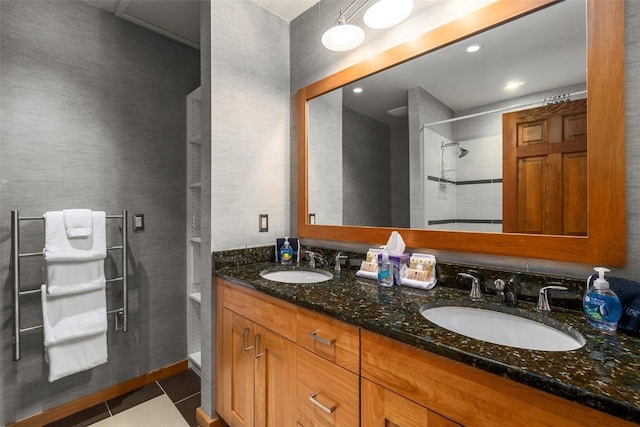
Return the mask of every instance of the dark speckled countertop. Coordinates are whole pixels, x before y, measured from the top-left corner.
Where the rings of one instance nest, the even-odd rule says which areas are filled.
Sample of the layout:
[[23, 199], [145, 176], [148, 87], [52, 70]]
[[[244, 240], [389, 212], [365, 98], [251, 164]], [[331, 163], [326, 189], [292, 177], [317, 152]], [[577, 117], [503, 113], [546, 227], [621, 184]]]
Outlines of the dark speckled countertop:
[[[379, 287], [375, 281], [356, 277], [353, 270], [344, 270], [339, 277], [322, 283], [304, 284], [287, 284], [269, 281], [258, 274], [265, 269], [286, 269], [273, 263], [256, 263], [248, 265], [219, 267], [215, 274], [235, 283], [253, 288], [261, 292], [431, 352], [453, 359], [636, 423], [640, 423], [640, 338], [620, 333], [609, 335], [603, 334], [588, 326], [583, 315], [575, 311], [554, 308], [547, 320], [560, 322], [583, 335], [587, 342], [581, 349], [564, 352], [550, 352], [526, 350], [492, 344], [462, 336], [435, 325], [423, 318], [419, 311], [422, 304], [449, 301], [460, 302], [464, 305], [475, 306], [468, 298], [468, 292], [439, 285], [429, 291], [397, 286], [390, 288]], [[533, 318], [539, 315], [529, 302], [520, 302], [517, 309], [502, 307], [503, 311], [516, 310], [525, 316]], [[494, 304], [500, 308], [491, 295], [485, 295], [483, 304]]]

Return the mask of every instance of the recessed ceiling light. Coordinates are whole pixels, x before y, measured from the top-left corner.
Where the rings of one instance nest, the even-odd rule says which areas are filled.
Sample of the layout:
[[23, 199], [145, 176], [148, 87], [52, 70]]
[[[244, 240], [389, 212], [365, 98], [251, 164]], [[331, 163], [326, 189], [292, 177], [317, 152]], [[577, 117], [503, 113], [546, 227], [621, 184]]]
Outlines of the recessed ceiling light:
[[353, 89], [353, 92], [356, 93], [362, 93], [363, 91], [364, 90], [360, 87], [357, 87]]
[[520, 81], [509, 81], [504, 87], [505, 90], [513, 90], [518, 88], [524, 84], [524, 82]]
[[466, 52], [469, 53], [475, 53], [481, 50], [482, 49], [482, 45], [478, 43], [470, 45], [466, 48]]

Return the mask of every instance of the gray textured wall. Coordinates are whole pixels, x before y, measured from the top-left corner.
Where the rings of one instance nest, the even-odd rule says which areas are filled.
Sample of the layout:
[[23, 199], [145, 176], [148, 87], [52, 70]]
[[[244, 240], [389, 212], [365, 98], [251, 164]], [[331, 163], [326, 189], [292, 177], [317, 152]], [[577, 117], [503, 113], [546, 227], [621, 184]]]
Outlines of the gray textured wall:
[[[5, 1], [0, 2], [1, 67], [0, 82], [0, 259], [2, 286], [0, 306], [2, 322], [0, 403], [0, 424], [5, 424], [186, 358], [185, 276], [185, 96], [199, 85], [199, 51], [126, 22], [86, 3], [75, 1]], [[127, 334], [108, 332], [109, 363], [49, 384], [46, 379], [48, 368], [43, 359], [42, 332], [29, 332], [23, 337], [22, 360], [13, 363], [11, 340], [11, 290], [8, 272], [10, 253], [10, 210], [19, 209], [23, 215], [33, 216], [68, 207], [83, 207], [115, 213], [123, 209], [145, 214], [146, 231], [129, 235], [130, 330]], [[42, 248], [42, 231], [35, 226], [25, 226], [25, 238], [35, 251]], [[41, 322], [37, 299], [25, 304], [24, 324]], [[39, 265], [24, 266], [26, 284], [39, 283]], [[118, 295], [110, 295], [110, 304], [117, 304]]]
[[[336, 16], [350, 2], [346, 0], [336, 1], [322, 0], [291, 23], [291, 92], [295, 93], [298, 89], [420, 34], [453, 18], [457, 12], [443, 2], [424, 2], [417, 4], [410, 19], [396, 27], [378, 32], [367, 38], [362, 46], [350, 52], [338, 53], [325, 50], [318, 41], [325, 30], [330, 27]], [[634, 261], [640, 257], [640, 168], [636, 167], [640, 159], [640, 2], [635, 0], [625, 0], [626, 74], [626, 117], [627, 229], [627, 267], [614, 269], [611, 273], [619, 276], [638, 279], [640, 275], [640, 264]], [[508, 268], [517, 270], [582, 277], [591, 273], [591, 266], [582, 264], [496, 256], [429, 250], [438, 256], [440, 260]], [[295, 123], [292, 123], [292, 147], [295, 147]], [[295, 199], [292, 199], [291, 218], [295, 219]], [[474, 2], [474, 7], [481, 7], [490, 1]], [[295, 150], [292, 150], [292, 162], [295, 161]], [[292, 171], [296, 171], [297, 165], [293, 164]], [[295, 103], [291, 107], [295, 112]]]
[[389, 226], [391, 222], [390, 133], [389, 126], [360, 113], [347, 108], [343, 108], [342, 120], [343, 126], [342, 132], [343, 178], [342, 188], [343, 200], [343, 225]]
[[[212, 120], [211, 133], [212, 158], [211, 162], [212, 198], [211, 210], [212, 246], [213, 251], [274, 244], [276, 238], [288, 235], [289, 225], [289, 207], [290, 169], [288, 140], [290, 124], [289, 117], [289, 28], [288, 23], [249, 0], [211, 1], [211, 69], [212, 95], [211, 116]], [[269, 214], [269, 233], [260, 233], [258, 229], [259, 214]]]
[[390, 141], [391, 195], [391, 223], [396, 227], [410, 227], [410, 221], [409, 172], [409, 131], [407, 122], [390, 126]]

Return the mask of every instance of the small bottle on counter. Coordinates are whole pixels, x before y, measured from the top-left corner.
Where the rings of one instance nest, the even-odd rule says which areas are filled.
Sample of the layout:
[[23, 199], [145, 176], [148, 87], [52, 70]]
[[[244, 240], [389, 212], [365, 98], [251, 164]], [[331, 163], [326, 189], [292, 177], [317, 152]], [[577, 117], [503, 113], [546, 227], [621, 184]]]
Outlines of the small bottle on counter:
[[382, 286], [389, 287], [393, 286], [393, 279], [391, 269], [391, 263], [387, 252], [384, 252], [378, 255], [378, 283]]

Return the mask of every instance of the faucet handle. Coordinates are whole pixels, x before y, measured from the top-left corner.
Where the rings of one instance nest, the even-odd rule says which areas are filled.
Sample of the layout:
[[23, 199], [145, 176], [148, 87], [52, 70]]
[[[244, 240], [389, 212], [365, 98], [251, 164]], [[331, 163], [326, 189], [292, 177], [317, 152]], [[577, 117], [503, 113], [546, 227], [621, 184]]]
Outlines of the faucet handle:
[[315, 268], [316, 255], [314, 252], [307, 250], [305, 252], [308, 258], [309, 262], [309, 267], [311, 268]]
[[472, 285], [470, 295], [469, 295], [472, 301], [477, 301], [481, 300], [482, 296], [482, 293], [480, 289], [479, 279], [475, 276], [471, 274], [462, 272], [457, 274], [461, 277], [466, 278], [473, 280], [472, 281]]
[[551, 307], [548, 300], [547, 290], [567, 290], [569, 289], [563, 286], [553, 285], [545, 286], [540, 289], [538, 301], [536, 306], [536, 310], [544, 312], [548, 312], [551, 311]]
[[348, 256], [344, 255], [342, 255], [340, 251], [336, 254], [335, 259], [334, 271], [338, 272], [341, 271], [341, 260], [344, 259], [348, 259]]

